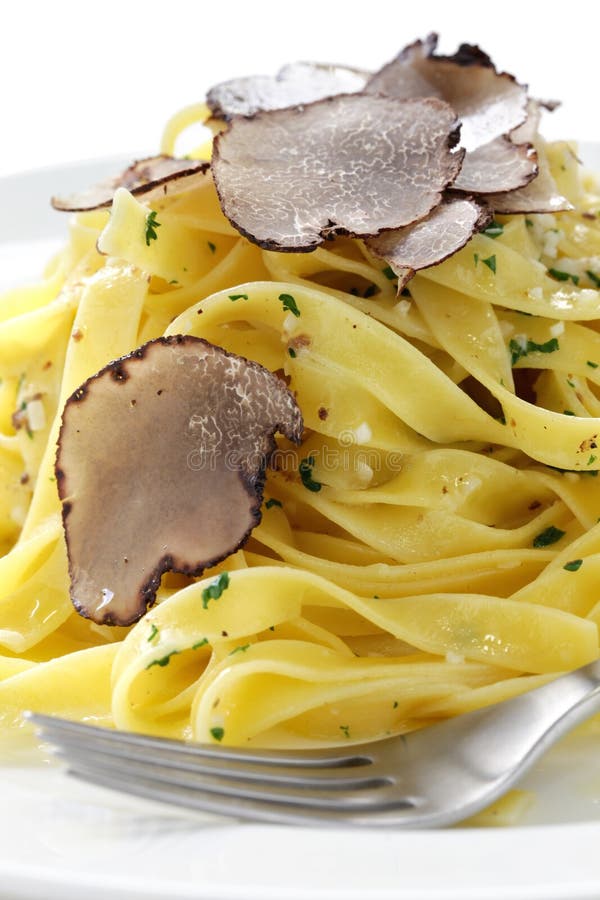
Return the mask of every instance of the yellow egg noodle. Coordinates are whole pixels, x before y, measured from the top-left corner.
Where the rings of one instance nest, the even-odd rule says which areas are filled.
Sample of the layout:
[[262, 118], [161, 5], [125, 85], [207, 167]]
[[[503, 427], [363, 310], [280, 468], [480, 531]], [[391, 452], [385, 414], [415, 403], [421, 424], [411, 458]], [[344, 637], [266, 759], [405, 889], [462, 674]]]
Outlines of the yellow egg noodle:
[[[239, 236], [222, 214], [209, 174], [200, 187], [153, 203], [161, 227], [158, 240], [140, 240], [149, 209], [121, 188], [111, 209], [74, 215], [68, 242], [37, 286], [9, 291], [0, 301], [0, 708], [5, 733], [20, 726], [25, 708], [165, 736], [263, 746], [342, 744], [394, 734], [517, 694], [598, 656], [600, 548], [600, 315], [600, 195], [567, 143], [554, 143], [544, 150], [559, 189], [577, 209], [556, 215], [499, 217], [494, 231], [479, 234], [450, 259], [417, 275], [401, 297], [390, 274], [357, 239], [340, 238], [311, 254], [264, 251]], [[302, 409], [307, 433], [299, 450], [281, 440], [277, 469], [268, 473], [261, 522], [244, 548], [198, 579], [170, 574], [163, 578], [157, 605], [129, 629], [100, 626], [77, 615], [71, 604], [54, 460], [62, 406], [78, 385], [110, 361], [163, 334], [193, 334], [284, 374]], [[181, 112], [167, 128], [163, 150], [172, 154], [181, 131], [204, 115], [201, 106]], [[204, 592], [225, 571], [230, 585], [212, 599]], [[101, 231], [107, 256], [95, 249]]]

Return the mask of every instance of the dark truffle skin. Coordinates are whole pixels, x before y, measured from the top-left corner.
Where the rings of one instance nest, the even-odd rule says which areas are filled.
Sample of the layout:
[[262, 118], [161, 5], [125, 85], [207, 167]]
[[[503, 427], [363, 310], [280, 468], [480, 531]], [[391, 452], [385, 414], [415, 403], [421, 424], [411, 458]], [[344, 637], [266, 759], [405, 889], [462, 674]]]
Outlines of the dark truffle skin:
[[208, 170], [209, 164], [198, 160], [182, 159], [161, 155], [136, 161], [117, 176], [66, 197], [52, 197], [51, 202], [53, 207], [59, 211], [80, 212], [109, 207], [111, 205], [115, 191], [120, 187], [124, 187], [136, 196], [149, 201], [173, 193], [177, 193], [194, 186]]
[[60, 434], [56, 470], [68, 551], [72, 602], [80, 614], [101, 624], [129, 625], [140, 618], [155, 598], [162, 574], [168, 570], [195, 576], [241, 547], [259, 521], [265, 471], [275, 447], [274, 434], [279, 431], [298, 444], [302, 435], [302, 417], [293, 397], [281, 380], [259, 365], [192, 336], [175, 336], [152, 341], [88, 379], [66, 402]]

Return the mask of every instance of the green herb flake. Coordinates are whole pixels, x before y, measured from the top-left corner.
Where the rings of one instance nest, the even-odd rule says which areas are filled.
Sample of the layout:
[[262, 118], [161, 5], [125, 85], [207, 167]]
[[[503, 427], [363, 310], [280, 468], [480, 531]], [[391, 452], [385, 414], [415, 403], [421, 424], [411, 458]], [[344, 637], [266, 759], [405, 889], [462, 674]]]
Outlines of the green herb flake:
[[146, 642], [150, 642], [158, 635], [159, 631], [159, 630], [153, 622], [151, 626], [151, 631], [149, 636]]
[[161, 227], [161, 223], [158, 222], [156, 218], [158, 213], [155, 211], [151, 211], [147, 216], [145, 222], [145, 242], [147, 246], [150, 246], [150, 241], [157, 240], [158, 236], [156, 232], [157, 228]]
[[486, 265], [492, 272], [494, 274], [496, 274], [496, 257], [497, 256], [493, 255], [485, 259], [482, 259], [482, 263]]
[[340, 730], [342, 731], [346, 738], [350, 738], [350, 729], [348, 725], [340, 725]]
[[586, 364], [591, 368], [594, 369], [598, 368], [598, 363], [591, 361], [588, 360]]
[[150, 669], [152, 667], [156, 665], [160, 667], [165, 667], [169, 664], [171, 657], [175, 655], [179, 655], [181, 651], [175, 650], [169, 653], [163, 657], [152, 661], [146, 666], [146, 669]]
[[209, 643], [208, 638], [204, 637], [204, 638], [192, 645], [191, 649], [196, 650], [201, 648]]
[[586, 275], [592, 282], [596, 288], [600, 288], [600, 278], [597, 274], [590, 270], [586, 270]]
[[575, 414], [573, 411], [569, 410], [563, 410], [563, 415], [571, 416], [575, 416]]
[[234, 649], [230, 651], [229, 656], [233, 655], [237, 653], [245, 652], [250, 648], [251, 644], [249, 642], [248, 644], [235, 647]]
[[558, 281], [562, 282], [571, 281], [574, 285], [578, 285], [579, 281], [579, 276], [554, 268], [548, 269], [548, 274], [553, 278]]
[[213, 727], [209, 730], [211, 735], [215, 741], [221, 742], [224, 736], [225, 732], [223, 727]]
[[168, 282], [169, 285], [175, 285], [179, 284], [179, 281], [177, 279], [173, 279]]
[[396, 280], [398, 276], [394, 271], [391, 266], [387, 265], [382, 271], [382, 273], [388, 280]]
[[528, 339], [525, 343], [520, 342], [512, 338], [509, 343], [509, 349], [511, 353], [511, 365], [514, 366], [518, 360], [532, 352], [549, 353], [559, 350], [559, 343], [557, 338], [552, 338], [541, 345]]
[[247, 294], [243, 293], [241, 294], [236, 294], [228, 295], [230, 300], [234, 302], [241, 299], [247, 300], [249, 299]]
[[479, 255], [478, 253], [474, 253], [473, 256], [474, 256], [474, 260], [475, 266], [477, 266], [479, 261]]
[[393, 709], [399, 708], [398, 707], [399, 704], [397, 700], [394, 700], [393, 705]]
[[529, 228], [533, 228], [534, 226], [534, 224], [532, 220], [528, 218], [526, 218], [525, 221], [526, 226]]
[[563, 569], [570, 572], [578, 571], [581, 566], [583, 562], [583, 559], [577, 559], [569, 562], [563, 566]]
[[295, 317], [300, 317], [301, 314], [296, 302], [295, 298], [291, 295], [286, 293], [279, 294], [279, 300], [282, 302], [284, 310], [291, 312]]
[[533, 541], [533, 547], [539, 549], [555, 543], [561, 539], [566, 533], [554, 526], [550, 526], [535, 537]]
[[296, 358], [297, 356], [296, 350], [294, 348], [290, 347], [288, 349], [288, 353], [291, 358]]
[[319, 492], [322, 486], [320, 482], [315, 481], [312, 477], [313, 468], [315, 463], [315, 459], [312, 455], [300, 461], [298, 469], [302, 483], [307, 489], [313, 492]]
[[210, 600], [218, 600], [229, 586], [230, 581], [228, 572], [223, 572], [206, 588], [202, 592], [202, 603], [203, 609], [207, 609]]
[[216, 246], [213, 242], [209, 241], [207, 242], [210, 252], [214, 254], [216, 251]]
[[586, 465], [590, 466], [596, 461], [597, 457], [593, 454], [592, 453], [587, 461]]
[[569, 387], [570, 387], [573, 389], [577, 388], [576, 387], [575, 383], [572, 380], [568, 378], [567, 377], [566, 381]]
[[367, 287], [363, 294], [363, 298], [368, 299], [374, 296], [377, 292], [377, 287], [375, 284], [371, 284], [371, 285]]
[[273, 508], [271, 507], [276, 507], [283, 508], [283, 504], [278, 499], [274, 498], [270, 498], [265, 502], [265, 507], [267, 510]]
[[483, 234], [495, 239], [503, 234], [504, 229], [504, 225], [494, 220], [483, 230]]

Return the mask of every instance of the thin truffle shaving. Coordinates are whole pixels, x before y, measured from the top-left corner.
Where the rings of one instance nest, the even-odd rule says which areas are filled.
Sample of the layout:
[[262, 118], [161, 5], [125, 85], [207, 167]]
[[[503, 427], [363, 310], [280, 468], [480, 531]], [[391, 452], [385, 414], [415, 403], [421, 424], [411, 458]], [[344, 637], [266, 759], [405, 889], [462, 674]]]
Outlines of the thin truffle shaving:
[[497, 72], [489, 57], [477, 47], [462, 43], [454, 56], [438, 56], [434, 53], [437, 46], [437, 35], [431, 33], [425, 41], [419, 40], [408, 46], [391, 62], [385, 66], [369, 80], [366, 90], [404, 99], [435, 96], [444, 100], [452, 106], [462, 123], [461, 142], [468, 152], [512, 130], [526, 120], [527, 88], [518, 84], [512, 75]]
[[51, 199], [52, 206], [59, 211], [78, 212], [109, 207], [112, 201], [117, 188], [125, 188], [134, 195], [149, 201], [171, 194], [180, 193], [195, 187], [209, 168], [207, 163], [189, 159], [181, 159], [163, 155], [137, 160], [117, 176], [95, 185], [64, 197], [56, 196]]
[[252, 76], [234, 79], [215, 85], [207, 94], [207, 104], [214, 118], [228, 121], [235, 115], [249, 116], [261, 111], [308, 103], [341, 93], [361, 92], [370, 74], [360, 70], [342, 66], [302, 62], [285, 65], [275, 76]]
[[514, 145], [507, 135], [522, 125], [527, 117], [527, 88], [516, 82], [512, 75], [497, 72], [489, 56], [475, 46], [462, 44], [453, 56], [436, 56], [437, 35], [432, 34], [424, 41], [417, 41], [407, 47], [391, 62], [385, 66], [370, 79], [365, 90], [402, 98], [435, 96], [448, 102], [456, 112], [461, 122], [461, 143], [467, 150], [463, 167], [454, 187], [469, 192], [507, 191], [522, 187], [535, 177], [537, 170], [535, 151], [527, 144]]
[[490, 210], [472, 198], [451, 198], [438, 206], [425, 220], [404, 229], [395, 230], [367, 240], [367, 247], [377, 256], [385, 260], [399, 277], [399, 291], [417, 271], [439, 263], [463, 247], [473, 234], [485, 227], [492, 219]]
[[453, 151], [458, 139], [457, 120], [450, 106], [437, 99], [401, 101], [390, 98], [358, 94], [334, 97], [302, 107], [263, 112], [250, 119], [237, 118], [215, 140], [212, 165], [215, 183], [224, 213], [241, 233], [268, 250], [309, 251], [336, 234], [371, 236], [421, 220], [441, 202], [443, 189], [454, 181], [460, 169], [463, 151]]
[[72, 602], [80, 614], [102, 624], [128, 625], [141, 617], [155, 598], [162, 574], [170, 570], [195, 576], [240, 548], [259, 521], [265, 471], [275, 448], [274, 433], [279, 430], [295, 443], [301, 440], [303, 426], [300, 411], [284, 383], [264, 368], [198, 338], [177, 336], [153, 340], [128, 356], [114, 362], [84, 383], [69, 399], [64, 410], [56, 467], [68, 551]]

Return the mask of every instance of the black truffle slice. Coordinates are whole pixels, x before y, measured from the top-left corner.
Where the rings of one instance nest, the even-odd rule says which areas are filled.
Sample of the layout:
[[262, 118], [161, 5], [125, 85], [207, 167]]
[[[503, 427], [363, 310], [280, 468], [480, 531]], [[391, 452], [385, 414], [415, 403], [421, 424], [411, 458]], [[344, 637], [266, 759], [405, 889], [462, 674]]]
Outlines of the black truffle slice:
[[572, 210], [574, 208], [570, 201], [560, 193], [547, 165], [544, 161], [540, 161], [539, 175], [523, 188], [509, 192], [488, 195], [486, 199], [495, 212], [500, 214], [537, 213], [553, 213]]
[[403, 287], [416, 271], [439, 263], [462, 248], [472, 236], [486, 226], [492, 219], [490, 210], [482, 204], [471, 198], [457, 198], [447, 200], [441, 204], [424, 220], [406, 228], [388, 232], [366, 241], [367, 246], [373, 253], [386, 261], [399, 277], [399, 291]]
[[523, 187], [533, 180], [538, 173], [538, 162], [536, 150], [530, 143], [516, 144], [506, 137], [501, 136], [467, 153], [464, 160], [462, 169], [452, 188], [470, 192], [485, 194], [510, 191]]
[[83, 190], [64, 197], [52, 197], [51, 202], [53, 207], [59, 211], [80, 212], [111, 206], [115, 191], [122, 186], [138, 197], [143, 196], [145, 200], [150, 201], [169, 194], [180, 193], [193, 187], [201, 180], [209, 167], [208, 163], [195, 160], [182, 159], [161, 155], [136, 161], [119, 175]]
[[102, 624], [126, 625], [137, 621], [154, 601], [162, 573], [170, 570], [195, 576], [240, 548], [259, 521], [265, 472], [275, 447], [274, 435], [277, 430], [299, 443], [303, 427], [300, 410], [282, 380], [255, 363], [189, 335], [156, 339], [109, 365], [88, 380], [68, 400], [63, 415], [56, 466], [68, 550], [72, 602], [80, 614]]
[[454, 56], [439, 56], [435, 54], [437, 36], [432, 34], [424, 41], [417, 41], [404, 49], [397, 58], [383, 68], [369, 80], [366, 90], [401, 98], [435, 96], [448, 102], [456, 112], [461, 122], [461, 144], [467, 151], [461, 172], [454, 187], [467, 192], [484, 193], [513, 190], [524, 186], [537, 175], [536, 152], [528, 143], [516, 144], [506, 136], [524, 123], [527, 117], [527, 87], [518, 84], [512, 75], [497, 72], [489, 57], [477, 47], [463, 43]]
[[512, 131], [526, 119], [527, 90], [525, 86], [518, 84], [511, 74], [497, 72], [489, 57], [475, 45], [462, 44], [454, 56], [439, 56], [435, 54], [437, 35], [431, 34], [423, 41], [419, 40], [408, 46], [392, 61], [372, 76], [367, 85], [366, 91], [404, 98], [435, 96], [448, 102], [456, 112], [462, 124], [461, 143], [469, 151]]
[[441, 201], [443, 189], [456, 178], [462, 161], [463, 151], [451, 151], [459, 139], [455, 114], [447, 104], [435, 98], [405, 101], [363, 94], [352, 94], [325, 99], [306, 106], [263, 112], [252, 118], [237, 118], [215, 139], [212, 170], [222, 209], [236, 229], [260, 246], [273, 250], [309, 251], [336, 234], [370, 237], [386, 229], [402, 227], [425, 217]]
[[214, 118], [228, 121], [235, 115], [249, 116], [263, 110], [277, 109], [311, 102], [342, 93], [361, 92], [370, 73], [343, 66], [302, 62], [285, 65], [275, 76], [254, 76], [238, 78], [221, 83], [210, 89], [207, 95], [207, 104]]

